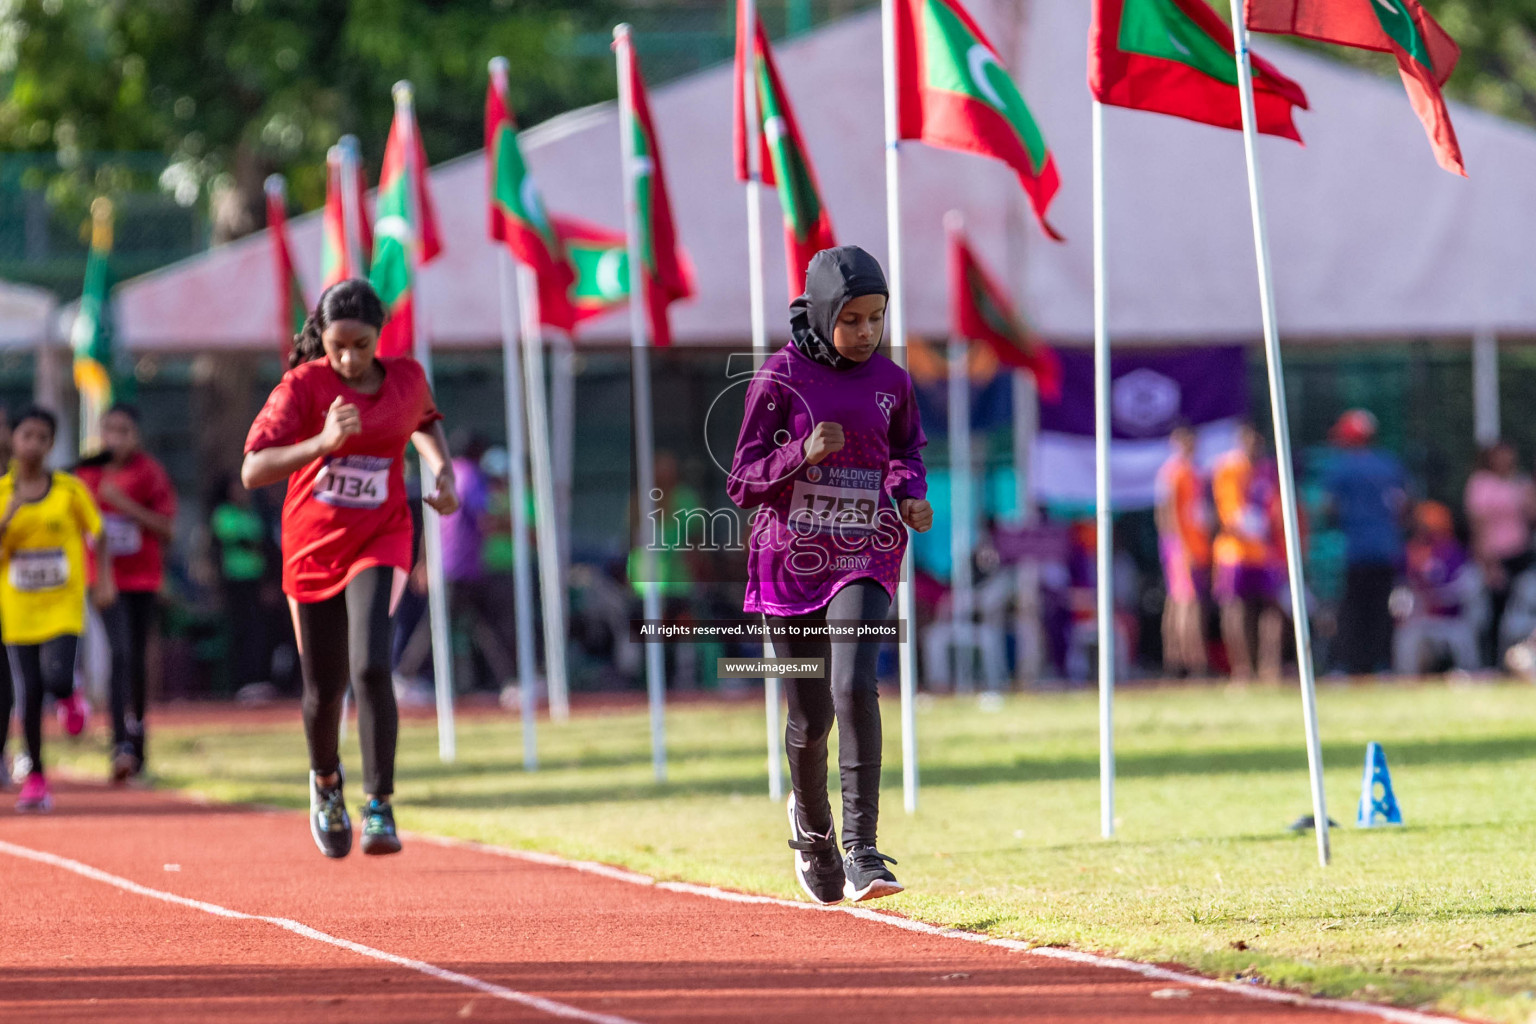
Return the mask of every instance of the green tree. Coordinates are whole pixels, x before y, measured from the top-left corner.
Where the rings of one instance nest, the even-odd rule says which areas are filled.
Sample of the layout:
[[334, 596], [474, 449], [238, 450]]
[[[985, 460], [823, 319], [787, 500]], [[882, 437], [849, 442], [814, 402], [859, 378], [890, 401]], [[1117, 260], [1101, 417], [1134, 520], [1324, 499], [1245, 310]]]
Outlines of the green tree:
[[[230, 239], [262, 225], [262, 180], [275, 170], [288, 174], [293, 199], [302, 207], [316, 207], [324, 196], [324, 151], [344, 132], [357, 134], [375, 174], [392, 111], [390, 86], [403, 77], [414, 82], [425, 146], [435, 162], [480, 146], [486, 63], [495, 54], [511, 59], [510, 93], [525, 124], [614, 94], [612, 63], [597, 56], [571, 57], [571, 39], [613, 21], [607, 0], [148, 0], [11, 0], [0, 8], [0, 149], [55, 154], [60, 169], [42, 181], [54, 205], [83, 211], [94, 194], [158, 185], [186, 205], [211, 201], [215, 236]], [[171, 162], [157, 183], [142, 180], [142, 164], [119, 154], [159, 152]]]

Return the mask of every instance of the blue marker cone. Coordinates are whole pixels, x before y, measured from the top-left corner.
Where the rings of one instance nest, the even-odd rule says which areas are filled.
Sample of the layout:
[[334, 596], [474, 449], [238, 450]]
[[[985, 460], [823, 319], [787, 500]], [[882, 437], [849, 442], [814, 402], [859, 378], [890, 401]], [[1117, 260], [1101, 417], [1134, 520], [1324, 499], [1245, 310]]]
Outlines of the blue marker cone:
[[1356, 823], [1358, 827], [1367, 828], [1383, 824], [1403, 824], [1402, 816], [1394, 794], [1390, 776], [1384, 753], [1379, 743], [1371, 742], [1367, 747], [1361, 794]]

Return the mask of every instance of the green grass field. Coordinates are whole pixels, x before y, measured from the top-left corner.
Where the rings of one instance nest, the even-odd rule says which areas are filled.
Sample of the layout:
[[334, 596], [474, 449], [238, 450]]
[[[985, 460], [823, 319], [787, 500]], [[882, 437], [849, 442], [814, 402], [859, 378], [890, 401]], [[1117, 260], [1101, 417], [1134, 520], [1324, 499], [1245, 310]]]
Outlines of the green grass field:
[[[1323, 688], [1319, 697], [1330, 809], [1336, 820], [1333, 867], [1319, 869], [1312, 837], [1289, 834], [1285, 826], [1310, 809], [1299, 700], [1291, 690], [1160, 689], [1123, 692], [1118, 705], [1118, 839], [1098, 838], [1097, 706], [1092, 694], [1014, 696], [990, 712], [969, 699], [923, 700], [918, 718], [923, 800], [913, 817], [902, 812], [896, 702], [888, 698], [882, 848], [897, 857], [908, 892], [884, 904], [919, 919], [1032, 941], [1181, 964], [1221, 977], [1257, 978], [1305, 991], [1427, 1007], [1508, 1022], [1536, 1020], [1536, 692], [1530, 686], [1385, 685]], [[541, 771], [524, 773], [517, 720], [483, 717], [460, 721], [458, 763], [440, 765], [431, 724], [412, 724], [402, 734], [397, 806], [403, 828], [625, 865], [655, 875], [796, 898], [781, 807], [767, 800], [760, 702], [682, 707], [669, 714], [671, 781], [653, 785], [643, 713], [596, 713], [559, 726], [540, 723]], [[160, 782], [222, 799], [303, 807], [305, 759], [297, 718], [290, 726], [164, 728], [152, 736]], [[1363, 831], [1352, 827], [1366, 742], [1371, 739], [1384, 744], [1407, 826]], [[101, 750], [54, 745], [53, 756], [93, 775], [103, 770]], [[354, 731], [345, 756], [357, 765]]]

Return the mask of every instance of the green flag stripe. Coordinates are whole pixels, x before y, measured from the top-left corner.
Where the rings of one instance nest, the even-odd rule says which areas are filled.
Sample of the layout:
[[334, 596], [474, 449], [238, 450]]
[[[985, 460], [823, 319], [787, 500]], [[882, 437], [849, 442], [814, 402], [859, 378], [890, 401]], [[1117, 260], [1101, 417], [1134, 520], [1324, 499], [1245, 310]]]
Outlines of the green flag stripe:
[[629, 259], [625, 247], [588, 243], [567, 239], [566, 245], [576, 276], [572, 289], [572, 297], [579, 306], [605, 305], [623, 301], [629, 296]]
[[807, 240], [822, 216], [822, 206], [804, 154], [788, 131], [784, 116], [785, 102], [774, 88], [764, 60], [758, 59], [758, 75], [761, 100], [762, 130], [767, 141], [782, 209], [797, 238], [802, 241]]
[[1368, 0], [1372, 10], [1385, 32], [1415, 60], [1433, 73], [1434, 68], [1424, 39], [1402, 0]]
[[528, 226], [539, 235], [547, 251], [552, 254], [558, 251], [558, 243], [541, 198], [528, 171], [521, 152], [517, 133], [504, 121], [497, 129], [494, 140], [494, 200], [506, 215]]
[[1170, 0], [1123, 0], [1118, 43], [1120, 50], [1181, 63], [1229, 85], [1238, 84], [1234, 55], [1199, 27], [1188, 15]]
[[400, 174], [379, 188], [374, 233], [374, 251], [370, 275], [370, 280], [387, 309], [394, 309], [411, 289], [411, 269], [409, 247], [412, 237], [406, 175]]
[[961, 94], [994, 108], [1017, 134], [1030, 159], [1032, 169], [1036, 174], [1042, 170], [1049, 155], [1044, 138], [1013, 80], [999, 64], [995, 55], [942, 0], [926, 0], [923, 7], [923, 39], [928, 88]]

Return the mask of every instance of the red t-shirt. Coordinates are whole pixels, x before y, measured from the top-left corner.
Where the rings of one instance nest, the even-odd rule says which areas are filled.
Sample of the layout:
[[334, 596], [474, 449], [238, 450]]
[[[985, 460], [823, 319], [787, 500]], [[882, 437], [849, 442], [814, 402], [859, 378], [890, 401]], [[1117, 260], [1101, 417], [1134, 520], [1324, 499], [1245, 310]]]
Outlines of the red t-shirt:
[[[119, 591], [158, 593], [163, 581], [163, 555], [161, 537], [132, 520], [101, 496], [103, 483], [112, 483], [134, 502], [170, 519], [176, 516], [177, 500], [171, 480], [162, 465], [152, 457], [141, 451], [134, 453], [120, 469], [109, 464], [81, 466], [74, 474], [85, 483], [101, 509], [107, 546], [112, 555], [114, 581]], [[91, 578], [95, 576], [93, 552]]]
[[305, 604], [324, 600], [340, 592], [360, 571], [379, 566], [411, 569], [412, 525], [405, 494], [403, 456], [409, 437], [441, 419], [422, 368], [412, 358], [381, 359], [386, 374], [378, 393], [369, 396], [353, 389], [321, 358], [287, 371], [252, 425], [245, 444], [245, 453], [299, 443], [321, 434], [331, 404], [338, 396], [359, 408], [362, 432], [350, 436], [339, 450], [303, 466], [290, 477], [282, 514], [283, 589], [288, 595]]

